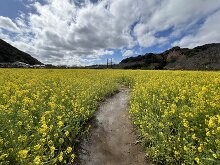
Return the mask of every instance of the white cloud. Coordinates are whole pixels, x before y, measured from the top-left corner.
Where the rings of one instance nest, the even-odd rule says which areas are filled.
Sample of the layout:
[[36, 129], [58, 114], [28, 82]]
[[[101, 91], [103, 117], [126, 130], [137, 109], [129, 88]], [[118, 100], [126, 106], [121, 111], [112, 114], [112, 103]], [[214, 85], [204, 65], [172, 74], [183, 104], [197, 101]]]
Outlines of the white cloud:
[[19, 28], [17, 26], [10, 18], [6, 17], [0, 16], [0, 28], [5, 29], [3, 30], [7, 30], [13, 32], [19, 32]]
[[[88, 0], [78, 1], [80, 0], [45, 0], [46, 4], [41, 4], [34, 0], [29, 0], [28, 6], [35, 9], [36, 13], [31, 13], [21, 14], [14, 22], [9, 18], [0, 16], [0, 27], [13, 32], [17, 32], [17, 35], [11, 38], [8, 34], [3, 34], [3, 31], [0, 31], [0, 37], [4, 37], [11, 43], [24, 51], [26, 51], [45, 63], [62, 64], [69, 64], [86, 65], [95, 63], [101, 59], [102, 56], [114, 54], [114, 49], [120, 50], [123, 57], [132, 55], [137, 51], [133, 48], [137, 45], [144, 47], [148, 47], [170, 43], [170, 39], [178, 38], [187, 32], [187, 35], [183, 36], [180, 41], [176, 41], [174, 45], [189, 46], [197, 44], [220, 41], [219, 22], [220, 16], [218, 10], [220, 10], [220, 0], [136, 0], [101, 0], [96, 3], [92, 3]], [[172, 29], [169, 33], [159, 36], [156, 34], [168, 29]], [[200, 20], [203, 19], [204, 23], [197, 25]]]
[[122, 53], [123, 58], [124, 57], [128, 57], [136, 54], [132, 51], [134, 50], [123, 50]]
[[[220, 9], [220, 1], [216, 0], [212, 0], [208, 1], [204, 0], [163, 0], [158, 3], [154, 5], [154, 11], [151, 15], [143, 16], [140, 23], [135, 27], [134, 32], [140, 45], [144, 47], [148, 47], [163, 43], [167, 41], [172, 37], [177, 37], [184, 32], [192, 30], [196, 30], [198, 29], [193, 29], [197, 22], [204, 18], [208, 18], [210, 14], [215, 11]], [[171, 29], [174, 31], [168, 35], [168, 38], [162, 37], [155, 37], [155, 33], [166, 30]]]
[[216, 43], [220, 42], [220, 23], [219, 25], [220, 17], [220, 10], [209, 17], [202, 26], [198, 30], [195, 34], [184, 36], [181, 40], [174, 43], [173, 45], [178, 45], [182, 47], [190, 47], [190, 48], [201, 45], [209, 43]]
[[114, 51], [106, 50], [98, 50], [100, 51], [96, 51], [95, 50], [94, 55], [100, 56], [105, 55], [113, 55], [114, 53]]
[[148, 23], [149, 29], [163, 30], [173, 26], [176, 29], [188, 27], [187, 25], [191, 25], [193, 24], [200, 19], [208, 15], [214, 11], [220, 8], [220, 1], [216, 0], [209, 0], [211, 1], [203, 0], [163, 0], [161, 4], [156, 10], [154, 14], [152, 16], [147, 23]]
[[[91, 57], [99, 59], [101, 55], [111, 55], [115, 52], [106, 50], [107, 49], [121, 48], [135, 45], [134, 44], [134, 40], [130, 34], [130, 27], [135, 20], [137, 16], [128, 17], [123, 20], [119, 19], [118, 15], [123, 14], [127, 9], [126, 8], [132, 5], [132, 0], [128, 0], [126, 4], [121, 0], [116, 3], [113, 1], [104, 0], [96, 4], [86, 2], [83, 7], [79, 7], [67, 0], [59, 1], [61, 0], [56, 0], [52, 1], [48, 1], [48, 4], [42, 5], [36, 1], [33, 5], [37, 12], [36, 14], [30, 14], [28, 21], [30, 26], [28, 27], [34, 35], [32, 42], [33, 46], [37, 48], [38, 52], [33, 52], [35, 55], [40, 54], [39, 58], [45, 60], [43, 59], [52, 58], [57, 59], [58, 54], [53, 51], [62, 52], [62, 55], [66, 56], [79, 56], [79, 57], [92, 59]], [[23, 25], [22, 20], [16, 20], [19, 24]], [[130, 13], [127, 11], [125, 17]]]
[[[149, 33], [140, 33], [140, 35], [138, 35], [137, 40], [140, 46], [144, 47], [148, 47], [153, 46], [157, 44], [163, 44], [169, 39], [165, 37], [155, 37], [153, 33], [151, 32], [147, 32]], [[139, 26], [138, 24], [137, 27]]]

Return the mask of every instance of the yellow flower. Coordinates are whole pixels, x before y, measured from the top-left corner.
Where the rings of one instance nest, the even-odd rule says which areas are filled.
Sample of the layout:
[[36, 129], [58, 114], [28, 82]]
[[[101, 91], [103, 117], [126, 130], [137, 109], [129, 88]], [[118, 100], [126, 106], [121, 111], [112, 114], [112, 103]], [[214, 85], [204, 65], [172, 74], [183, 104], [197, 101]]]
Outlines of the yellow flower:
[[0, 156], [0, 160], [3, 160], [8, 157], [8, 154], [3, 154]]
[[203, 86], [202, 89], [203, 92], [206, 92], [208, 90], [207, 87]]
[[34, 160], [34, 163], [37, 165], [39, 165], [41, 163], [41, 159], [40, 156], [36, 156]]
[[175, 112], [177, 108], [176, 104], [171, 104], [171, 112], [174, 113], [175, 113]]
[[34, 150], [39, 150], [41, 146], [42, 145], [38, 144], [34, 146]]
[[189, 128], [188, 121], [184, 119], [183, 121], [183, 125], [185, 128]]
[[[180, 162], [184, 164], [203, 163], [204, 151], [213, 151], [210, 156], [214, 159], [219, 159], [218, 148], [220, 141], [218, 137], [220, 130], [219, 102], [220, 98], [219, 92], [220, 72], [162, 71], [130, 71], [110, 70], [106, 71], [90, 70], [26, 70], [27, 69], [5, 70], [0, 71], [0, 95], [1, 96], [0, 110], [4, 117], [1, 118], [2, 128], [0, 139], [0, 164], [6, 164], [12, 158], [6, 158], [7, 154], [13, 155], [17, 156], [17, 164], [41, 164], [48, 162], [51, 164], [65, 164], [65, 161], [74, 161], [75, 155], [73, 154], [74, 146], [64, 146], [66, 138], [72, 136], [69, 128], [74, 128], [74, 135], [80, 134], [82, 124], [86, 122], [94, 113], [96, 105], [107, 95], [112, 93], [117, 90], [118, 84], [125, 84], [132, 88], [129, 114], [133, 124], [135, 123], [141, 134], [141, 139], [145, 139], [154, 146], [145, 145], [146, 155], [156, 160], [161, 161], [160, 155], [167, 155], [164, 164], [176, 164]], [[25, 149], [30, 152], [19, 152], [19, 151]], [[22, 126], [25, 128], [21, 131], [17, 130]], [[69, 121], [75, 121], [79, 124], [74, 123]], [[15, 116], [12, 121], [11, 116]], [[16, 143], [17, 147], [13, 147]], [[30, 149], [25, 147], [28, 145]], [[60, 149], [64, 147], [64, 151]], [[41, 154], [45, 152], [49, 154]]]
[[18, 125], [21, 126], [22, 124], [22, 122], [20, 121], [18, 121]]
[[51, 147], [50, 148], [51, 154], [53, 154], [55, 150], [55, 147], [53, 146]]
[[57, 123], [59, 127], [62, 127], [63, 126], [63, 122], [61, 121], [60, 121]]
[[195, 159], [195, 161], [199, 164], [200, 164], [200, 160], [197, 156]]
[[211, 135], [209, 130], [207, 133], [206, 131], [206, 136], [210, 136]]
[[41, 129], [40, 127], [38, 131], [40, 132], [38, 133], [42, 133], [42, 134], [46, 132], [48, 128], [47, 124], [44, 122], [43, 123], [41, 126]]
[[27, 141], [27, 136], [26, 135], [22, 136], [24, 135], [19, 135], [18, 140], [19, 142], [23, 142]]
[[29, 151], [27, 150], [21, 150], [18, 152], [18, 156], [23, 159], [25, 159], [26, 158]]
[[193, 140], [197, 139], [195, 134], [193, 134], [192, 137]]
[[71, 154], [71, 162], [74, 162], [75, 156], [75, 154]]
[[51, 140], [49, 140], [48, 143], [50, 146], [53, 145], [53, 141]]
[[185, 145], [184, 147], [184, 150], [187, 151], [188, 151], [188, 149]]
[[65, 131], [65, 134], [68, 138], [69, 132], [69, 131]]
[[40, 141], [41, 143], [45, 143], [46, 141], [46, 139], [45, 138], [41, 138]]
[[215, 117], [211, 117], [209, 121], [208, 126], [211, 128], [215, 126]]
[[200, 152], [202, 152], [202, 147], [200, 145], [198, 148], [199, 153]]
[[175, 156], [176, 158], [179, 154], [179, 152], [178, 151], [174, 151]]
[[57, 116], [57, 119], [61, 120], [62, 116]]
[[68, 154], [72, 151], [72, 147], [67, 147], [66, 151]]
[[218, 158], [216, 154], [214, 152], [212, 155], [216, 160]]
[[63, 152], [61, 152], [58, 157], [58, 159], [61, 163], [63, 160]]

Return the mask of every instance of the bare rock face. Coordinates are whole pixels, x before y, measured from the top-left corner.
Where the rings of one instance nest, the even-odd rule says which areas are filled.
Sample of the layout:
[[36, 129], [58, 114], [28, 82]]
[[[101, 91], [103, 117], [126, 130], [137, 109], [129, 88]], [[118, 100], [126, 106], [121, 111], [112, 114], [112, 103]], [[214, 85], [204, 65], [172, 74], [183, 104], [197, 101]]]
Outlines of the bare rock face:
[[[193, 70], [220, 70], [220, 43], [214, 43], [212, 44], [208, 44], [201, 46], [196, 47], [192, 49], [176, 47], [174, 47], [160, 54], [155, 54], [151, 53], [136, 57], [132, 57], [122, 60], [119, 66], [130, 69], [130, 68], [134, 69], [136, 65], [140, 68], [136, 68], [137, 69], [143, 68], [150, 69], [167, 69], [171, 70], [172, 69]], [[135, 61], [135, 65], [132, 64], [134, 64]]]
[[34, 58], [30, 55], [24, 52], [23, 52], [16, 48], [4, 41], [5, 40], [0, 39], [0, 63], [12, 63], [18, 61], [23, 62], [27, 64], [33, 65], [38, 64], [42, 64], [41, 62]]
[[219, 70], [220, 68], [220, 44], [209, 44], [201, 46], [200, 46], [193, 49], [181, 49], [180, 54], [178, 60], [175, 61], [173, 66], [168, 61], [168, 63], [165, 67], [165, 69], [172, 69], [172, 67], [174, 67], [174, 69], [193, 70]]

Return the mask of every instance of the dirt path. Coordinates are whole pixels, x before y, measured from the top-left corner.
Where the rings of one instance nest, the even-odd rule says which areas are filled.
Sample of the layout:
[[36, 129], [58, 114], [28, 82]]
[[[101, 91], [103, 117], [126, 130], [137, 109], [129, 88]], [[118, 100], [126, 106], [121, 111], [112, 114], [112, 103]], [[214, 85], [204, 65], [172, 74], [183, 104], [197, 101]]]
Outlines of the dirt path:
[[80, 164], [85, 165], [142, 165], [146, 164], [144, 151], [143, 153], [142, 148], [137, 144], [135, 144], [136, 138], [132, 124], [128, 117], [128, 113], [127, 108], [129, 100], [129, 91], [126, 89], [121, 89], [119, 93], [115, 95], [111, 98], [106, 100], [100, 107], [95, 115], [96, 121], [92, 127], [91, 134], [88, 138], [84, 139], [81, 145], [81, 150], [79, 156]]

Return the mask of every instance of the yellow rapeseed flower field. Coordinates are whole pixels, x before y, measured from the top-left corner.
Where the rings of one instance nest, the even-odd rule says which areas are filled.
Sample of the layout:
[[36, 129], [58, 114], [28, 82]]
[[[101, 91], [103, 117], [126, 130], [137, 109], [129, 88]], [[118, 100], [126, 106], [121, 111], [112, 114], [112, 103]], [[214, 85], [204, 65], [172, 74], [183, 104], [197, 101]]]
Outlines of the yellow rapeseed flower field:
[[83, 124], [92, 116], [96, 109], [99, 102], [107, 95], [112, 93], [117, 90], [115, 81], [112, 77], [112, 73], [108, 71], [76, 70], [50, 70], [0, 69], [0, 116], [0, 162], [5, 162], [2, 164], [26, 164], [33, 163], [40, 164], [43, 162], [47, 164], [53, 164], [57, 162], [68, 163], [74, 158], [74, 150], [75, 138], [80, 135]]
[[35, 69], [0, 69], [0, 164], [65, 164], [73, 162], [75, 157], [75, 146], [85, 124], [97, 109], [99, 102], [109, 95], [117, 91], [118, 86], [123, 84], [132, 89], [129, 113], [133, 123], [137, 126], [145, 148], [147, 157], [155, 161], [167, 164], [220, 164], [220, 72], [176, 71], [107, 70], [57, 70]]
[[220, 72], [173, 71], [149, 71], [144, 74], [136, 76], [136, 82], [133, 88], [131, 103], [130, 114], [134, 124], [138, 126], [140, 130], [146, 150], [147, 156], [155, 161], [167, 164], [220, 164], [220, 81]]

